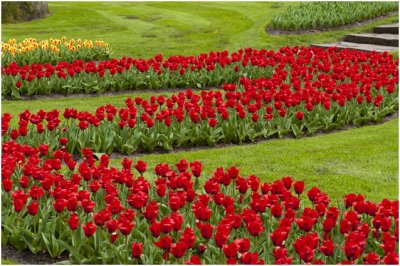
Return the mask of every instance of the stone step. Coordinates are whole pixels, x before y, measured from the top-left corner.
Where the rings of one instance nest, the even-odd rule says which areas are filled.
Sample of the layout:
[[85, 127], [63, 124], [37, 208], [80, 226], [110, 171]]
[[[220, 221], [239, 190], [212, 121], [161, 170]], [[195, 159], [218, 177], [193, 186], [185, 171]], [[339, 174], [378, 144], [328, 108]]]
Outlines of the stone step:
[[397, 34], [382, 34], [370, 33], [367, 33], [363, 34], [350, 34], [346, 35], [343, 41], [348, 42], [361, 43], [368, 44], [372, 44], [389, 46], [393, 46], [398, 47], [399, 43], [399, 35]]
[[383, 33], [394, 34], [398, 34], [399, 32], [399, 25], [398, 23], [395, 23], [391, 24], [381, 25], [374, 27], [374, 33], [383, 34]]
[[388, 46], [378, 45], [368, 44], [364, 44], [345, 42], [339, 42], [337, 43], [316, 44], [311, 45], [312, 47], [327, 48], [334, 46], [336, 46], [339, 50], [346, 49], [352, 49], [362, 51], [366, 51], [370, 52], [375, 51], [377, 52], [392, 51], [398, 50], [398, 47]]

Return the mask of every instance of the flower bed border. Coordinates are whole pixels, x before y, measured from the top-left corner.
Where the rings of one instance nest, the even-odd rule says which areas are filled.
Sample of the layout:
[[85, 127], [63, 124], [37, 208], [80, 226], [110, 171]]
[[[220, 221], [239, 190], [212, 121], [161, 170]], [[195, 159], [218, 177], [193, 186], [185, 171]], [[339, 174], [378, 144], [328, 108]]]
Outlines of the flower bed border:
[[265, 29], [265, 33], [272, 35], [298, 35], [322, 33], [330, 32], [340, 30], [348, 29], [352, 29], [372, 23], [398, 14], [399, 13], [395, 11], [391, 12], [386, 15], [381, 16], [371, 19], [353, 23], [342, 26], [331, 27], [319, 29], [310, 29], [295, 31], [297, 30], [292, 30], [286, 31], [284, 30], [272, 29], [270, 24], [269, 23]]

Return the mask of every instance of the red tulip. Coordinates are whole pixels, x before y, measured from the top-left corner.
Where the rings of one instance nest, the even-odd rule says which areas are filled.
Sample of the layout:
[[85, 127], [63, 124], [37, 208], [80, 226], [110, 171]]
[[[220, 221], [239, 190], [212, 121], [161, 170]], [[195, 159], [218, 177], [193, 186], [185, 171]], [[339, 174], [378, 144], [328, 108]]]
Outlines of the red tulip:
[[7, 179], [2, 179], [2, 183], [3, 189], [7, 192], [11, 191], [12, 189], [13, 184], [13, 180]]
[[134, 166], [137, 171], [141, 174], [143, 174], [146, 170], [147, 165], [144, 161], [138, 160], [136, 164]]
[[213, 226], [209, 224], [204, 224], [198, 223], [197, 226], [200, 231], [202, 237], [206, 239], [210, 239], [212, 237], [213, 231]]
[[255, 253], [249, 252], [245, 252], [240, 258], [241, 262], [244, 264], [249, 265], [253, 265], [257, 264], [258, 260], [258, 253], [254, 252]]
[[175, 164], [179, 171], [180, 172], [186, 172], [187, 169], [189, 165], [187, 161], [183, 159], [178, 162], [180, 163]]
[[139, 259], [142, 253], [143, 245], [143, 243], [138, 242], [140, 243], [133, 242], [131, 246], [132, 250], [132, 257], [138, 259]]
[[195, 177], [199, 177], [200, 176], [203, 169], [203, 167], [202, 163], [198, 161], [195, 161], [190, 163], [190, 167], [192, 172]]
[[374, 265], [379, 264], [379, 257], [376, 253], [372, 252], [370, 252], [365, 256], [364, 257], [364, 264]]
[[282, 212], [282, 208], [281, 205], [277, 204], [275, 204], [271, 206], [271, 214], [276, 218], [282, 217], [281, 216]]
[[270, 238], [272, 239], [274, 246], [283, 246], [283, 243], [286, 239], [288, 235], [288, 232], [285, 231], [280, 228], [278, 228], [270, 234]]
[[59, 138], [59, 141], [60, 145], [65, 146], [67, 144], [68, 140], [67, 138]]
[[171, 245], [171, 252], [175, 258], [180, 258], [184, 256], [187, 250], [186, 244], [178, 242]]
[[202, 264], [200, 259], [199, 257], [194, 255], [195, 256], [191, 256], [189, 261], [185, 261], [185, 264], [190, 265], [200, 265]]
[[169, 251], [171, 247], [171, 242], [172, 242], [170, 237], [168, 236], [163, 236], [165, 237], [161, 237], [158, 242], [154, 242], [155, 245], [160, 248], [166, 251]]
[[247, 238], [243, 238], [245, 239], [235, 239], [234, 242], [238, 248], [238, 251], [241, 253], [247, 252], [249, 250], [250, 246], [250, 240]]
[[214, 118], [212, 118], [208, 120], [208, 122], [209, 126], [214, 128], [214, 126], [215, 128], [217, 124], [217, 120]]
[[28, 213], [33, 216], [35, 216], [37, 214], [39, 205], [38, 204], [36, 201], [32, 201], [27, 207]]
[[117, 220], [110, 220], [106, 222], [106, 224], [107, 230], [111, 233], [115, 232], [118, 228], [119, 225]]
[[228, 245], [224, 245], [223, 247], [223, 251], [227, 259], [235, 259], [237, 256], [237, 252], [238, 252], [236, 244], [232, 242]]
[[21, 88], [22, 85], [21, 81], [17, 81], [15, 85], [18, 89]]
[[114, 233], [110, 235], [110, 242], [113, 243], [117, 240], [119, 235], [117, 234], [119, 233]]
[[89, 222], [85, 225], [82, 225], [83, 230], [84, 228], [84, 233], [86, 237], [90, 237], [94, 235], [96, 231], [96, 225], [91, 222]]
[[389, 265], [398, 265], [399, 263], [399, 257], [397, 253], [395, 252], [387, 254], [386, 255], [382, 260], [383, 263]]
[[130, 169], [132, 164], [132, 160], [130, 160], [126, 158], [124, 158], [124, 159], [121, 163], [124, 169]]
[[199, 254], [203, 254], [207, 248], [207, 246], [203, 244], [199, 244], [198, 246], [198, 250]]
[[47, 155], [49, 150], [49, 145], [45, 144], [41, 144], [40, 146], [39, 144], [39, 151], [41, 155]]
[[68, 221], [70, 229], [72, 230], [76, 230], [78, 227], [79, 223], [79, 219], [78, 215], [74, 214], [72, 214], [69, 219]]
[[295, 193], [299, 195], [303, 193], [304, 187], [304, 181], [298, 181], [294, 183], [294, 187]]
[[54, 209], [59, 213], [63, 212], [67, 202], [65, 199], [59, 198], [54, 202], [53, 203]]
[[357, 259], [362, 253], [362, 249], [358, 244], [357, 242], [350, 241], [346, 241], [344, 245], [343, 249], [347, 258], [351, 261], [353, 261]]
[[290, 189], [293, 181], [291, 177], [287, 176], [288, 177], [283, 177], [282, 180], [282, 182], [285, 188], [288, 190]]
[[330, 239], [323, 241], [322, 245], [319, 248], [320, 251], [326, 256], [332, 256], [334, 251], [335, 246], [338, 246]]

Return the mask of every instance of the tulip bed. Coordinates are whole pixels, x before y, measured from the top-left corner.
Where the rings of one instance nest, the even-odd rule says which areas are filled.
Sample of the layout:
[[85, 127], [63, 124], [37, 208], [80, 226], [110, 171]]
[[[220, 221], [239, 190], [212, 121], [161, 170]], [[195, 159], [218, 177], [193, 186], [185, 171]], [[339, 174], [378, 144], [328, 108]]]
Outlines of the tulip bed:
[[346, 25], [378, 17], [398, 10], [398, 2], [337, 2], [331, 1], [329, 2], [315, 2], [301, 3], [296, 6], [291, 6], [284, 12], [275, 16], [270, 23], [271, 28], [288, 31], [293, 30], [323, 29]]
[[316, 187], [307, 187], [304, 182], [287, 176], [270, 183], [262, 182], [255, 176], [242, 176], [238, 168], [217, 168], [210, 177], [202, 176], [203, 164], [197, 161], [189, 162], [183, 159], [174, 165], [158, 164], [151, 173], [144, 161], [134, 162], [126, 158], [122, 162], [122, 169], [109, 166], [108, 155], [102, 155], [97, 162], [91, 149], [83, 148], [84, 161], [75, 162], [71, 154], [60, 149], [52, 149], [46, 144], [34, 147], [9, 141], [2, 144], [2, 245], [9, 243], [20, 250], [28, 249], [35, 254], [45, 250], [54, 258], [65, 251], [69, 253], [69, 263], [114, 264], [182, 264], [291, 264], [310, 263], [317, 264], [356, 263], [379, 264], [398, 264], [398, 200], [383, 199], [379, 204], [368, 201], [364, 195], [350, 193], [344, 196], [344, 200], [332, 205], [329, 196]]
[[[42, 143], [48, 143], [52, 150], [61, 148], [73, 154], [79, 154], [82, 148], [88, 147], [97, 153], [107, 153], [116, 152], [131, 154], [140, 151], [171, 150], [177, 147], [198, 146], [213, 146], [219, 143], [241, 143], [262, 138], [281, 137], [288, 134], [298, 137], [316, 132], [342, 128], [347, 125], [362, 125], [372, 121], [380, 121], [386, 116], [398, 110], [398, 60], [393, 60], [392, 55], [343, 50], [339, 52], [334, 48], [329, 50], [293, 47], [283, 49], [269, 56], [276, 65], [270, 78], [239, 78], [239, 83], [226, 83], [222, 85], [222, 91], [206, 91], [196, 92], [189, 90], [168, 97], [154, 96], [147, 100], [138, 97], [125, 99], [126, 107], [118, 108], [111, 105], [100, 106], [94, 113], [80, 112], [73, 108], [32, 113], [28, 110], [20, 114], [18, 124], [12, 120], [11, 115], [6, 113], [2, 116], [2, 133], [3, 141], [14, 140], [18, 143], [38, 145]], [[260, 51], [246, 49], [250, 54], [267, 54]]]
[[61, 93], [65, 94], [81, 92], [92, 93], [99, 93], [107, 91], [117, 91], [133, 89], [188, 88], [201, 88], [211, 86], [219, 86], [227, 82], [236, 82], [242, 75], [250, 78], [265, 77], [271, 76], [272, 68], [279, 60], [280, 55], [272, 51], [248, 49], [242, 49], [229, 55], [227, 51], [207, 53], [196, 56], [171, 56], [165, 60], [161, 54], [147, 60], [124, 57], [118, 60], [114, 59], [99, 62], [78, 60], [68, 63], [63, 61], [56, 64], [36, 64], [20, 66], [15, 61], [7, 67], [2, 67], [2, 96], [17, 99], [22, 95], [29, 96], [39, 94]]
[[75, 40], [73, 39], [67, 40], [64, 36], [60, 39], [53, 39], [37, 41], [36, 39], [32, 38], [25, 39], [19, 44], [15, 39], [11, 39], [6, 42], [1, 42], [1, 62], [3, 66], [8, 66], [13, 62], [14, 62], [22, 66], [29, 64], [42, 64], [46, 63], [53, 64], [62, 61], [72, 62], [78, 59], [86, 61], [99, 60], [105, 60], [109, 58], [110, 54], [108, 43], [101, 41], [82, 40], [80, 39]]

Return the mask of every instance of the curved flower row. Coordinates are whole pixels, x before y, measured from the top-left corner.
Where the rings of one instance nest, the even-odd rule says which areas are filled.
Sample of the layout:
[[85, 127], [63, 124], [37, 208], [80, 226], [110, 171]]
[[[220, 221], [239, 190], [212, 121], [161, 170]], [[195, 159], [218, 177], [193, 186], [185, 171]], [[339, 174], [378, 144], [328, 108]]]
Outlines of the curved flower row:
[[[79, 163], [73, 160], [71, 154], [60, 149], [54, 151], [44, 144], [37, 147], [17, 144], [11, 141], [2, 144], [2, 244], [9, 242], [21, 250], [30, 249], [34, 254], [46, 249], [53, 258], [65, 251], [69, 251], [69, 263], [114, 264], [130, 264], [134, 263], [155, 264], [179, 263], [192, 264], [298, 264], [302, 263], [323, 264], [351, 264], [355, 263], [376, 264], [398, 264], [398, 201], [384, 200], [380, 203], [368, 202], [362, 194], [347, 194], [338, 206], [331, 205], [329, 197], [316, 187], [306, 188], [304, 182], [285, 177], [272, 183], [262, 182], [258, 176], [242, 176], [238, 168], [217, 168], [209, 179], [202, 172], [202, 162], [181, 160], [176, 165], [158, 164], [152, 174], [144, 161], [122, 160], [122, 169], [110, 167], [108, 156], [103, 154], [97, 162], [89, 148], [82, 149], [85, 159]], [[64, 169], [63, 164], [67, 164], [70, 169]]]
[[104, 60], [109, 58], [110, 53], [107, 42], [101, 41], [96, 41], [94, 42], [90, 40], [73, 39], [67, 40], [64, 36], [60, 39], [51, 38], [48, 40], [44, 40], [38, 41], [33, 38], [28, 38], [19, 43], [14, 39], [10, 39], [6, 42], [1, 42], [1, 61], [3, 66], [8, 66], [13, 62], [19, 65], [40, 64], [48, 63], [55, 64], [58, 62], [63, 61], [73, 62], [74, 60], [81, 59], [85, 61], [98, 60]]
[[266, 76], [270, 76], [272, 68], [282, 55], [270, 51], [247, 48], [238, 51], [229, 55], [227, 51], [207, 53], [196, 56], [172, 56], [164, 60], [161, 54], [147, 60], [123, 57], [121, 60], [113, 59], [100, 62], [77, 60], [72, 63], [59, 62], [55, 65], [47, 64], [37, 64], [21, 66], [15, 63], [2, 68], [2, 95], [18, 98], [22, 95], [27, 95], [59, 93], [92, 92], [100, 93], [106, 91], [137, 89], [149, 89], [218, 86], [228, 82], [236, 82], [240, 76], [247, 75], [252, 78]]
[[[276, 51], [257, 50], [249, 48], [242, 49], [229, 55], [227, 51], [219, 52], [212, 52], [198, 56], [173, 56], [164, 60], [160, 54], [149, 60], [128, 58], [125, 57], [119, 60], [114, 59], [100, 62], [85, 62], [78, 60], [72, 63], [60, 62], [56, 65], [46, 64], [36, 64], [23, 66], [13, 63], [8, 67], [2, 67], [2, 95], [7, 97], [18, 98], [22, 95], [85, 92], [99, 92], [132, 89], [148, 89], [219, 86], [225, 83], [236, 83], [240, 77], [244, 76], [252, 79], [263, 77], [270, 78], [272, 70], [277, 68], [290, 73], [289, 79], [292, 71], [304, 78], [308, 75], [318, 76], [318, 74], [348, 67], [347, 63], [356, 63], [354, 68], [347, 70], [352, 72], [361, 71], [360, 65], [370, 65], [372, 69], [376, 67], [386, 67], [394, 68], [396, 64], [391, 55], [353, 51], [338, 52], [334, 48], [327, 51], [317, 48], [287, 47]], [[310, 66], [314, 71], [309, 71]]]
[[295, 31], [311, 29], [318, 29], [316, 30], [326, 29], [343, 26], [375, 18], [398, 10], [399, 6], [397, 2], [348, 2], [344, 3], [338, 2], [308, 2], [293, 6], [289, 6], [284, 12], [276, 14], [272, 19], [270, 23], [271, 28], [274, 29], [288, 31]]
[[270, 78], [251, 79], [243, 77], [239, 79], [239, 84], [227, 83], [222, 85], [222, 91], [202, 91], [198, 93], [188, 90], [168, 97], [153, 96], [148, 99], [137, 98], [125, 100], [125, 107], [120, 108], [110, 105], [101, 106], [93, 113], [79, 111], [73, 108], [32, 113], [28, 110], [20, 114], [18, 126], [7, 113], [2, 116], [2, 134], [3, 142], [12, 139], [19, 143], [47, 143], [54, 147], [62, 147], [70, 153], [77, 154], [83, 147], [90, 147], [94, 152], [110, 153], [114, 151], [129, 154], [140, 150], [151, 151], [158, 149], [171, 150], [177, 147], [192, 146], [212, 146], [218, 143], [240, 143], [260, 138], [281, 137], [287, 134], [292, 134], [296, 137], [324, 130], [338, 129], [348, 125], [360, 125], [373, 121], [380, 121], [386, 116], [398, 110], [398, 65], [388, 54], [376, 54], [347, 51], [304, 49], [281, 49], [281, 62], [290, 62], [293, 68], [289, 71], [285, 63], [279, 63]]

